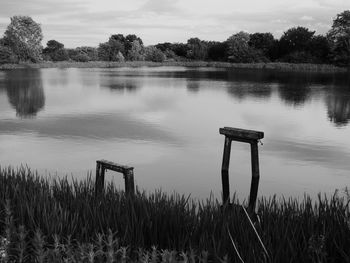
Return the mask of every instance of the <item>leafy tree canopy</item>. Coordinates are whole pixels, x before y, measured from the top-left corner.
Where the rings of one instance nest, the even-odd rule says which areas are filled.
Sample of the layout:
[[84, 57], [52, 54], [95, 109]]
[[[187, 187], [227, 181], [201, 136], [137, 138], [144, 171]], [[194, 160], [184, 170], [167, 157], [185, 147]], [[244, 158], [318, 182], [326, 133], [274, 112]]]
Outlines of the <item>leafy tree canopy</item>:
[[145, 59], [144, 54], [144, 50], [143, 46], [138, 40], [134, 40], [131, 44], [131, 47], [129, 51], [128, 52], [128, 59], [132, 61], [142, 61]]
[[42, 32], [40, 24], [36, 23], [31, 17], [27, 16], [15, 16], [11, 18], [11, 22], [8, 26], [5, 32], [4, 37], [6, 42], [17, 56], [20, 61], [29, 61], [36, 62], [41, 60], [41, 56], [42, 48], [41, 42], [43, 38]]
[[335, 63], [341, 65], [345, 65], [350, 66], [350, 10], [347, 10], [337, 15], [337, 16], [333, 21], [332, 29], [329, 31], [327, 36], [331, 44], [331, 48], [332, 58]]
[[304, 51], [308, 50], [308, 47], [309, 43], [314, 35], [315, 31], [311, 31], [304, 27], [299, 27], [294, 27], [287, 30], [282, 36], [280, 40], [280, 46], [282, 53], [287, 54], [296, 51]]
[[250, 35], [247, 33], [242, 31], [238, 33], [233, 35], [226, 40], [227, 46], [228, 60], [235, 62], [242, 63], [240, 62], [247, 63], [254, 62], [255, 60], [254, 55], [255, 57], [255, 50], [249, 47], [249, 45]]
[[249, 46], [253, 47], [253, 48], [261, 50], [265, 55], [269, 55], [270, 52], [274, 44], [275, 39], [271, 33], [253, 33], [255, 34], [251, 34], [250, 36], [249, 43], [248, 41]]
[[204, 60], [207, 58], [208, 54], [208, 46], [206, 42], [201, 40], [198, 38], [189, 38], [187, 42], [188, 49], [187, 53], [187, 57], [193, 59], [200, 60]]

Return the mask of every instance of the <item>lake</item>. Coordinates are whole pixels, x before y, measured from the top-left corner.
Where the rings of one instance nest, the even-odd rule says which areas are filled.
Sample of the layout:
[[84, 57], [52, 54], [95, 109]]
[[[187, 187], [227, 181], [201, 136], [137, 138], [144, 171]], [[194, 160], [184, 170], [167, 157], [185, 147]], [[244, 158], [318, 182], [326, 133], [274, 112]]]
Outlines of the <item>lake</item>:
[[[264, 131], [265, 137], [259, 147], [261, 179], [258, 196], [282, 195], [300, 197], [305, 193], [315, 196], [319, 192], [331, 194], [337, 189], [342, 190], [350, 184], [350, 77], [345, 73], [293, 73], [263, 70], [170, 67], [140, 68], [90, 69], [35, 69], [0, 71], [0, 166], [26, 165], [44, 175], [73, 176], [78, 179], [86, 177], [88, 171], [94, 171], [96, 159], [104, 159], [135, 167], [135, 183], [141, 189], [149, 191], [161, 188], [168, 193], [174, 191], [202, 199], [210, 196], [221, 197], [221, 170], [224, 136], [219, 134], [219, 128], [226, 126]], [[241, 200], [248, 197], [251, 177], [249, 145], [233, 141], [231, 154], [230, 173], [231, 194], [236, 191]], [[105, 178], [123, 186], [122, 175], [107, 171]]]

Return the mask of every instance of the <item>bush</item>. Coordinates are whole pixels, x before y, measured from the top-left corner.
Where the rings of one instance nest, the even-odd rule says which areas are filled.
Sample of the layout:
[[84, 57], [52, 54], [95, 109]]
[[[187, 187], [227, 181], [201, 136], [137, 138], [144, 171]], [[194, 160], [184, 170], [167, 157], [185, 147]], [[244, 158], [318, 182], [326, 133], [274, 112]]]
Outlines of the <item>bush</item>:
[[75, 61], [80, 62], [88, 62], [90, 60], [89, 56], [85, 53], [79, 53], [73, 57], [71, 58]]
[[292, 52], [283, 57], [282, 60], [283, 62], [294, 63], [312, 63], [316, 60], [309, 52], [303, 51], [294, 51], [296, 52]]

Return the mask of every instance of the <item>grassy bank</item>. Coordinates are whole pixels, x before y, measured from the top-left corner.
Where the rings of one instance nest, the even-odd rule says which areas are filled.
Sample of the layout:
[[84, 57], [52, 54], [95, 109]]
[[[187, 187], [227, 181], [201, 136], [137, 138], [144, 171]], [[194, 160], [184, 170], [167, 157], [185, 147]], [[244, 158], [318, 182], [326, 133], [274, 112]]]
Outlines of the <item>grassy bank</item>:
[[321, 198], [315, 201], [307, 197], [300, 201], [292, 199], [284, 200], [274, 198], [258, 200], [257, 213], [260, 218], [253, 228], [244, 210], [221, 207], [219, 201], [211, 200], [197, 203], [184, 196], [159, 192], [148, 194], [137, 192], [134, 198], [127, 197], [112, 185], [108, 185], [103, 195], [97, 200], [94, 195], [94, 183], [88, 176], [86, 180], [70, 183], [65, 179], [45, 179], [27, 169], [1, 168], [0, 173], [0, 233], [1, 237], [0, 252], [18, 262], [20, 257], [27, 257], [31, 262], [54, 258], [58, 262], [114, 262], [113, 258], [119, 262], [125, 262], [132, 259], [141, 262], [174, 262], [170, 258], [185, 262], [222, 262], [226, 256], [228, 262], [240, 262], [239, 257], [245, 262], [350, 262], [350, 223], [349, 196], [341, 197], [334, 195], [331, 199]]
[[105, 62], [101, 61], [79, 62], [72, 62], [66, 61], [64, 62], [51, 62], [33, 63], [11, 64], [6, 64], [0, 65], [0, 70], [11, 69], [38, 68], [107, 68], [130, 67], [148, 67], [171, 66], [196, 67], [234, 68], [261, 69], [267, 69], [285, 71], [299, 71], [306, 72], [304, 71], [319, 72], [345, 72], [349, 69], [323, 64], [304, 64], [282, 63], [240, 63], [218, 62], [193, 61], [181, 62], [176, 61], [166, 62], [133, 61], [119, 62]]

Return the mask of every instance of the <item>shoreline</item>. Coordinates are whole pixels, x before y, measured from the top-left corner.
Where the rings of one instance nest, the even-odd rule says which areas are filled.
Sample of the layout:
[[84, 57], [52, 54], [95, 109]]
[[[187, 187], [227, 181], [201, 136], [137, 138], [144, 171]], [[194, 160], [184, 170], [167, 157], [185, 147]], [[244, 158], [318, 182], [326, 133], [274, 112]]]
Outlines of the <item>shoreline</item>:
[[103, 61], [75, 62], [63, 61], [61, 62], [50, 62], [32, 63], [10, 64], [6, 64], [0, 65], [0, 70], [25, 69], [58, 68], [114, 68], [129, 67], [133, 68], [138, 67], [160, 67], [165, 66], [172, 67], [170, 66], [179, 67], [207, 67], [220, 68], [243, 69], [254, 69], [275, 70], [282, 71], [305, 72], [335, 73], [341, 73], [348, 72], [349, 68], [343, 68], [327, 64], [305, 64], [307, 63], [300, 64], [276, 62], [264, 63], [241, 63], [219, 62], [193, 61], [186, 61], [184, 62], [178, 61], [156, 62], [144, 61], [109, 62]]

